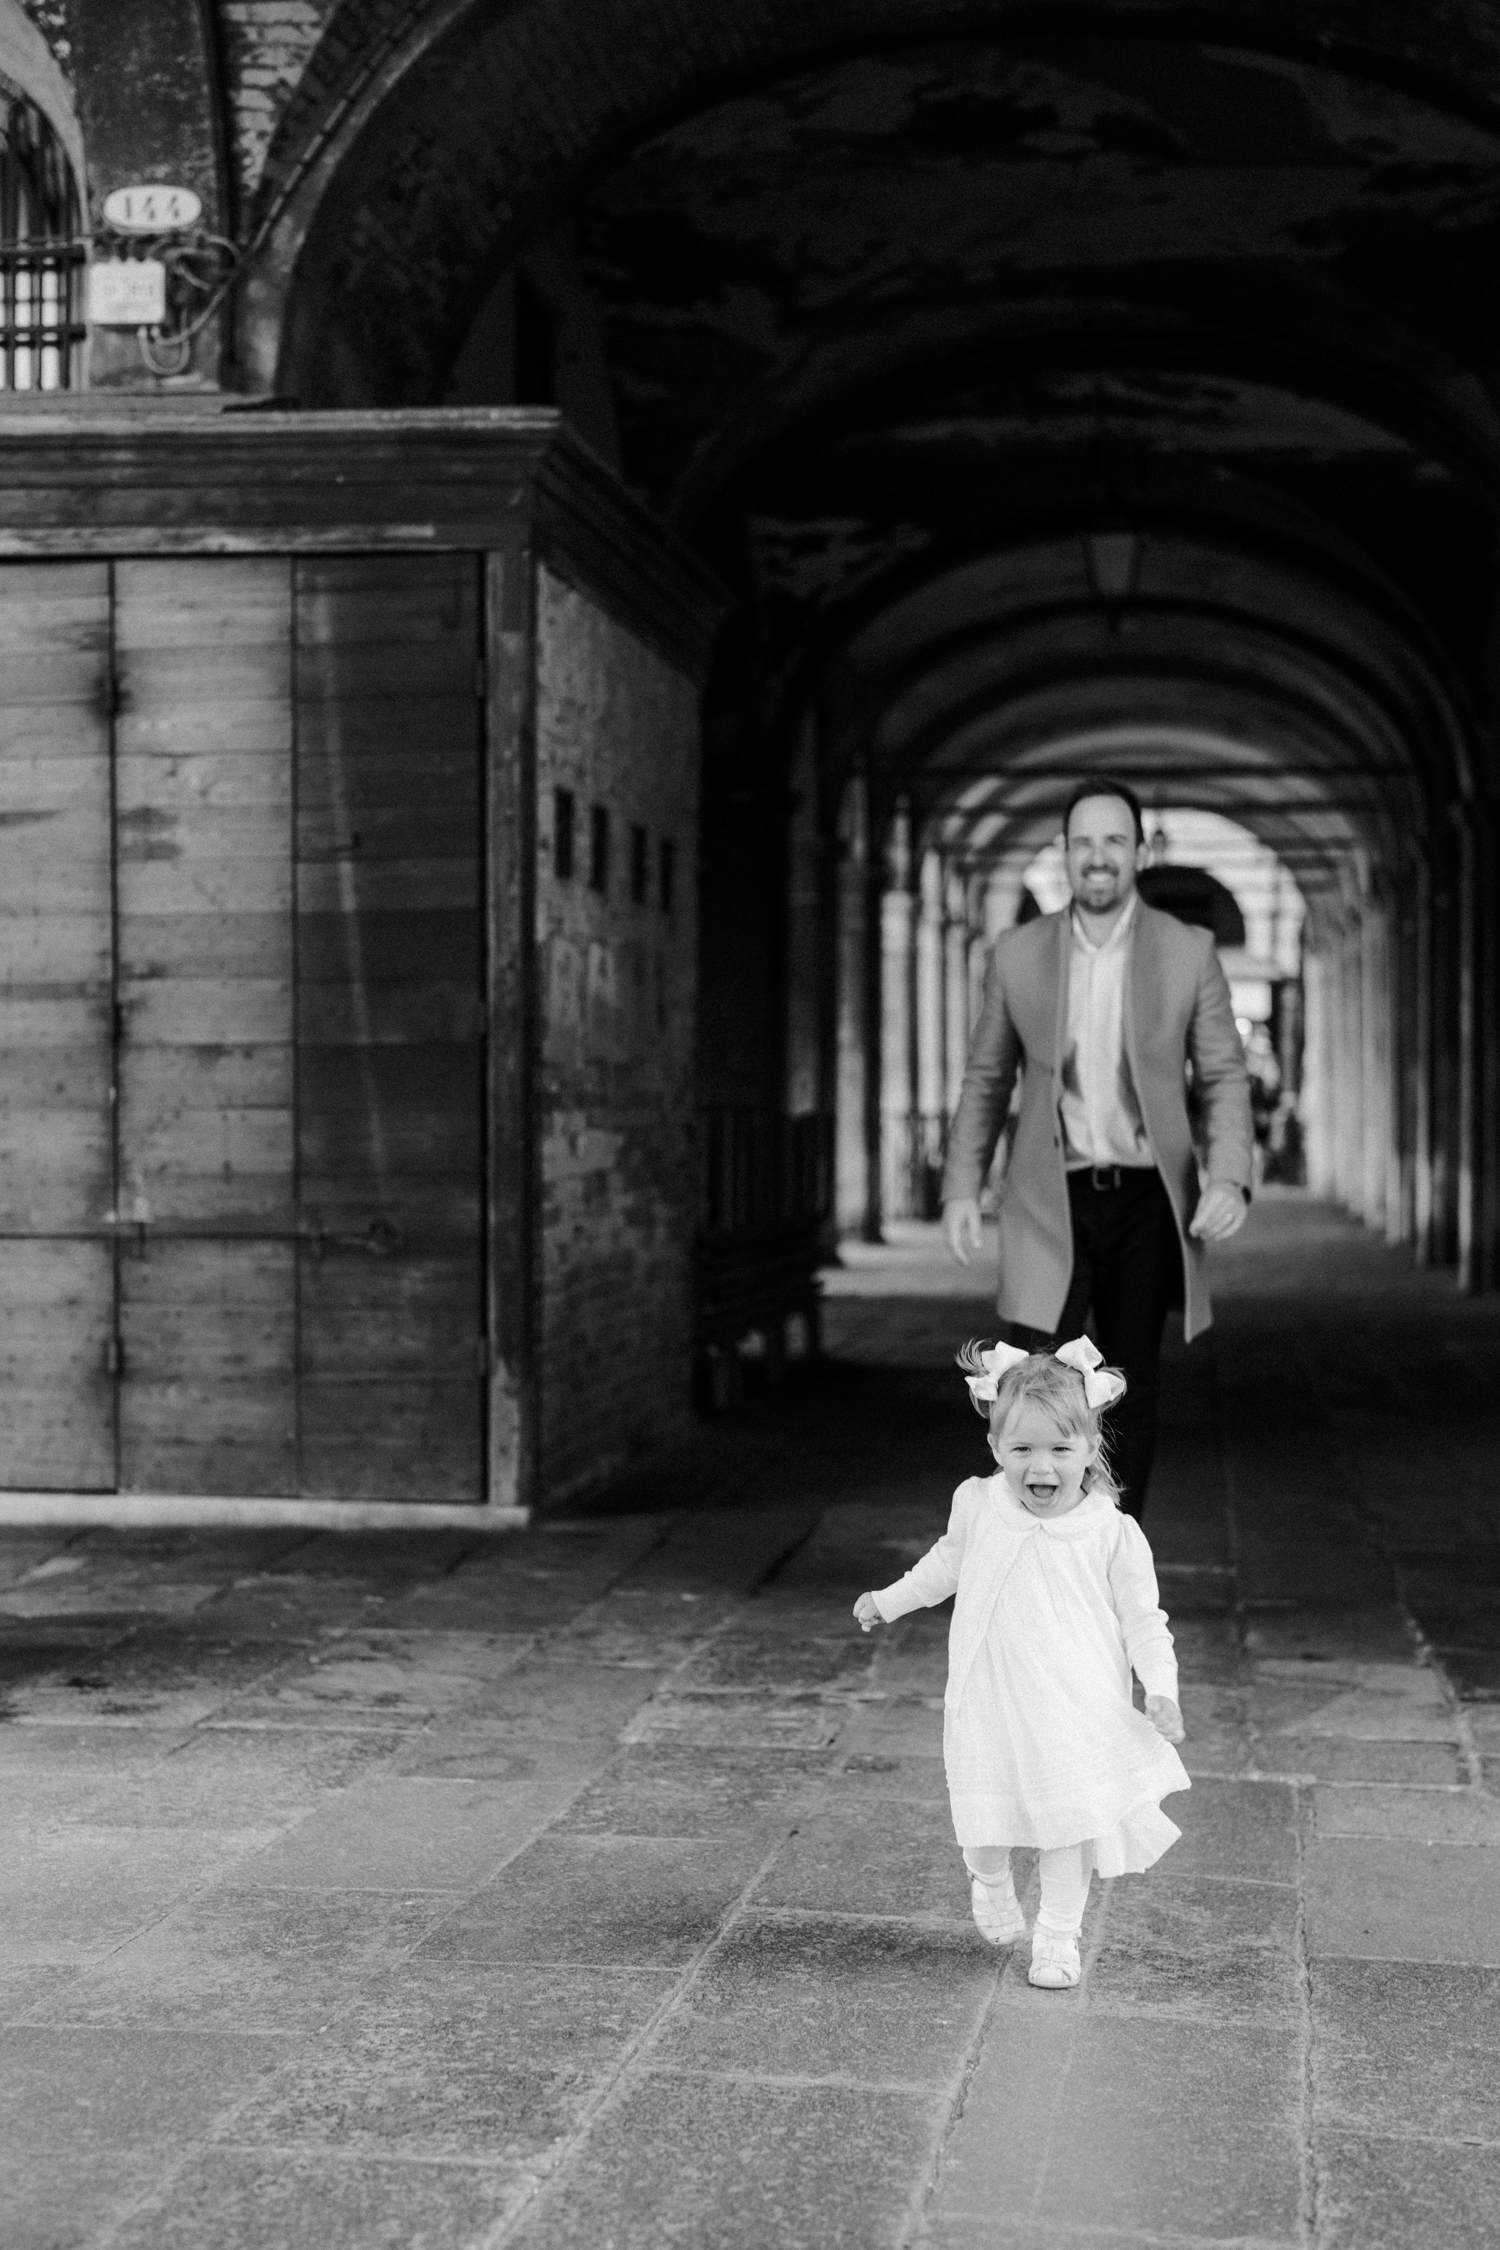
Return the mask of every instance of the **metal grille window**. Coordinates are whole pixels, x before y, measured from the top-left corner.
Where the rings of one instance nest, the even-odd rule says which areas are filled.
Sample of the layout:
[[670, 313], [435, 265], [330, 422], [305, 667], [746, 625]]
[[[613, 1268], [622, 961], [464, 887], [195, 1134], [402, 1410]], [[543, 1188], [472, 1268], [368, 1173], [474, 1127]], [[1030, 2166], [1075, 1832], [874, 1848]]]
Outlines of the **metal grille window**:
[[85, 331], [80, 315], [85, 249], [77, 189], [66, 153], [44, 114], [24, 96], [0, 102], [0, 278], [4, 287], [0, 310], [0, 391], [50, 391], [76, 386]]

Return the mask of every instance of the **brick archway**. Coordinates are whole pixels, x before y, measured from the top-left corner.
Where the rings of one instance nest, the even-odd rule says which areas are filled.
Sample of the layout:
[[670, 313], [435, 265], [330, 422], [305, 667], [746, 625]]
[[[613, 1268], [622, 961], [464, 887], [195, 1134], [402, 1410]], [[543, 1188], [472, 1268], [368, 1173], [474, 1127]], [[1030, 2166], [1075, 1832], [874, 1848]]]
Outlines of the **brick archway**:
[[1247, 52], [1311, 59], [1379, 85], [1406, 87], [1459, 117], [1493, 122], [1500, 113], [1500, 28], [1478, 8], [1440, 25], [1419, 19], [1377, 36], [1357, 0], [1323, 0], [1315, 26], [1295, 0], [1245, 0], [1184, 11], [1161, 0], [1123, 10], [1097, 4], [1041, 7], [1023, 0], [688, 0], [668, 11], [652, 0], [442, 0], [436, 8], [398, 9], [392, 0], [342, 0], [334, 9], [267, 154], [261, 192], [267, 247], [246, 294], [245, 354], [252, 387], [288, 386], [309, 397], [389, 403], [429, 400], [485, 282], [583, 178], [680, 114], [820, 57], [952, 37], [1028, 42], [1077, 37], [1217, 41]]
[[72, 93], [48, 43], [17, 0], [0, 0], [0, 84], [7, 84], [34, 101], [52, 126], [67, 156], [81, 195], [85, 192], [86, 175], [84, 142]]

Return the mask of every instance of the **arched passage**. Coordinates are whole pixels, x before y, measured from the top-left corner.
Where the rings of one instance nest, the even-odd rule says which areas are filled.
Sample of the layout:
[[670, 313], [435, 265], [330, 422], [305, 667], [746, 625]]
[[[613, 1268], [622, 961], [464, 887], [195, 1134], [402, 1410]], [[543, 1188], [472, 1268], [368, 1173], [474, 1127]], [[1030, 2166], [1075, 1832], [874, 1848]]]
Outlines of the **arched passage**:
[[[1465, 1187], [1468, 1107], [1481, 1077], [1463, 930], [1475, 910], [1474, 839], [1483, 833], [1462, 685], [1424, 625], [1386, 581], [1333, 571], [1331, 564], [1136, 520], [1107, 534], [1119, 584], [1103, 583], [1090, 519], [1069, 535], [965, 562], [902, 592], [852, 632], [832, 665], [824, 709], [831, 755], [869, 835], [869, 900], [845, 886], [846, 922], [868, 933], [862, 975], [846, 938], [841, 966], [840, 1216], [871, 1231], [930, 1195], [957, 1087], [956, 1064], [978, 994], [974, 953], [1019, 911], [1026, 866], [1053, 833], [1071, 778], [1102, 767], [1132, 780], [1149, 806], [1190, 806], [1232, 818], [1276, 856], [1306, 903], [1307, 1072], [1303, 1115], [1310, 1180], [1425, 1257], [1457, 1256], [1477, 1278], [1481, 1221]], [[861, 1025], [869, 1082], [853, 1061]]]
[[[343, 0], [268, 154], [243, 335], [251, 384], [309, 404], [555, 403], [721, 579], [729, 599], [703, 709], [699, 1091], [709, 1137], [731, 1171], [771, 1182], [753, 1224], [824, 1215], [822, 1187], [800, 1196], [835, 1109], [860, 1120], [866, 1177], [841, 1203], [878, 1225], [879, 1117], [907, 1051], [872, 1047], [883, 951], [958, 948], [956, 898], [987, 895], [992, 926], [1021, 855], [1050, 824], [1067, 774], [1109, 752], [1161, 802], [1234, 817], [1278, 856], [1306, 897], [1311, 1083], [1340, 1090], [1309, 1117], [1312, 1170], [1373, 1222], [1481, 1283], [1493, 1264], [1496, 1099], [1490, 1077], [1494, 554], [1500, 453], [1488, 287], [1500, 242], [1500, 44], [1482, 10], [1392, 27], [1349, 5], [927, 6], [906, 0], [661, 8], [651, 0], [446, 0], [414, 21]], [[946, 1086], [961, 1033], [957, 976], [947, 977], [941, 1068], [931, 1036], [920, 1070]]]
[[[719, 575], [731, 597], [704, 703], [698, 1097], [718, 1176], [765, 1182], [740, 1210], [748, 1229], [798, 1228], [804, 1265], [832, 1219], [876, 1229], [941, 1146], [978, 946], [1013, 909], [1020, 867], [1053, 822], [1068, 774], [1108, 756], [1160, 803], [1232, 817], [1276, 855], [1305, 898], [1309, 1176], [1384, 1230], [1479, 1285], [1493, 1267], [1496, 1100], [1491, 1073], [1492, 627], [1500, 438], [1483, 316], [1500, 235], [1500, 48], [1479, 11], [1378, 30], [1359, 9], [966, 6], [683, 6], [458, 0], [379, 36], [346, 0], [270, 153], [246, 337], [255, 379], [312, 404], [554, 400]], [[882, 995], [910, 982], [905, 1024], [878, 1036]], [[839, 1113], [837, 1213], [821, 1165]]]
[[[1274, 849], [1307, 896], [1312, 1083], [1340, 1085], [1337, 1136], [1310, 1119], [1313, 1173], [1376, 1223], [1479, 1280], [1490, 1259], [1477, 905], [1489, 848], [1484, 719], [1497, 420], [1450, 293], [1478, 280], [1496, 244], [1499, 132], [1486, 105], [1491, 59], [1460, 83], [1454, 51], [1381, 48], [1328, 8], [1316, 29], [1270, 6], [1184, 23], [1157, 10], [880, 12], [688, 9], [666, 43], [615, 2], [584, 41], [554, 8], [452, 8], [357, 90], [319, 154], [290, 115], [267, 173], [282, 202], [276, 379], [311, 398], [435, 399], [458, 362], [482, 385], [486, 327], [465, 331], [516, 259], [586, 347], [621, 466], [720, 571], [735, 594], [706, 708], [702, 1090], [707, 1107], [828, 1114], [860, 1115], [867, 1179], [841, 1199], [878, 1225], [877, 1121], [899, 1059], [867, 1052], [882, 918], [891, 962], [903, 913], [933, 949], [916, 897], [926, 853], [939, 853], [941, 899], [1003, 885], [1054, 813], [1065, 774], [1107, 753], [1163, 801], [1229, 813]], [[516, 367], [495, 362], [492, 396], [516, 396]], [[1425, 250], [1436, 227], [1445, 241], [1442, 287]], [[1352, 1072], [1367, 1125], [1348, 1126]]]

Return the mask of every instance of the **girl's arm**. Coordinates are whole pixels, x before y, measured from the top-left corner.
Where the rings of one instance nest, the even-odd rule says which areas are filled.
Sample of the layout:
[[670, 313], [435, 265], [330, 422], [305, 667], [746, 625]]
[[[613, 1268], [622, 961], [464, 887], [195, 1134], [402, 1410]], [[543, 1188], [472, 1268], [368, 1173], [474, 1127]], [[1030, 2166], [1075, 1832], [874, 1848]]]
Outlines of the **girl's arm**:
[[965, 1503], [968, 1486], [963, 1485], [956, 1491], [947, 1531], [903, 1577], [871, 1596], [882, 1618], [888, 1623], [919, 1607], [936, 1605], [955, 1594], [966, 1534], [968, 1509]]
[[1160, 1599], [1151, 1550], [1143, 1532], [1132, 1518], [1122, 1516], [1108, 1571], [1112, 1600], [1120, 1623], [1130, 1664], [1149, 1696], [1164, 1696], [1175, 1702], [1178, 1695], [1176, 1651]]

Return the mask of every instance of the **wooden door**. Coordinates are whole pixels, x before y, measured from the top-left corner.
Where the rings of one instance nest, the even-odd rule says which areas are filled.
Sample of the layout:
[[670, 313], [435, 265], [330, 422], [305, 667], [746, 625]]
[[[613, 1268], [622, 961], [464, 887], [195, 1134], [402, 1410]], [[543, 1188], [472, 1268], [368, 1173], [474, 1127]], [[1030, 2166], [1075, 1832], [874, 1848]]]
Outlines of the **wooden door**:
[[482, 717], [477, 559], [396, 556], [293, 564], [287, 557], [0, 566], [0, 1486], [475, 1500], [484, 1498], [482, 863]]
[[304, 1493], [459, 1501], [483, 1498], [483, 1224], [482, 696], [478, 560], [474, 556], [300, 560], [296, 566], [296, 733], [297, 1159], [300, 1233], [298, 1382]]
[[128, 1490], [274, 1495], [296, 1492], [292, 847], [291, 565], [287, 557], [120, 562], [115, 568], [116, 776], [118, 903], [121, 1440], [120, 1485]]
[[0, 565], [0, 1485], [11, 1488], [109, 1489], [115, 1481], [114, 1167], [112, 1121], [112, 955], [109, 571], [105, 563]]

